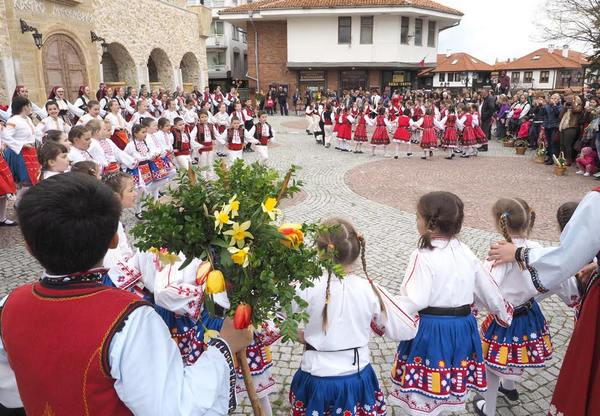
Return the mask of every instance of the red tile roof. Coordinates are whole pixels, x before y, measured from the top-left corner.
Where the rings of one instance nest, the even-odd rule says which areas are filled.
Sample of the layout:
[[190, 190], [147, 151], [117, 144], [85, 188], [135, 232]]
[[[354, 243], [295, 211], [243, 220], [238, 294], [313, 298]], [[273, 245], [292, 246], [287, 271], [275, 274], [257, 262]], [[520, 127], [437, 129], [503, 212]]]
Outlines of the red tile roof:
[[432, 72], [455, 72], [478, 71], [492, 71], [494, 68], [490, 65], [477, 58], [474, 57], [466, 53], [460, 52], [456, 52], [447, 57], [445, 54], [438, 54], [437, 59], [437, 64]]
[[541, 48], [522, 57], [509, 62], [500, 62], [493, 66], [495, 70], [537, 69], [568, 68], [576, 69], [588, 64], [585, 54], [569, 49], [567, 58], [562, 56], [563, 49], [554, 49], [551, 54], [547, 48]]
[[446, 6], [431, 0], [261, 0], [222, 10], [219, 14], [231, 14], [246, 13], [250, 11], [272, 10], [293, 9], [321, 9], [332, 8], [385, 7], [406, 6], [446, 13], [461, 16], [464, 14], [455, 9]]

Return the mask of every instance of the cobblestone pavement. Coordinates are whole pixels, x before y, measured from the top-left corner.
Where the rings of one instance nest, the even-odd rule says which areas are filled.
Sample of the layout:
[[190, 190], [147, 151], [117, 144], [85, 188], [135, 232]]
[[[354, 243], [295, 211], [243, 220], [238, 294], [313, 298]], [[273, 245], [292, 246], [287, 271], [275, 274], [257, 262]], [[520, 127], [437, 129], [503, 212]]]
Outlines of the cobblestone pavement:
[[[549, 210], [540, 234], [544, 244], [557, 239], [550, 220], [558, 203], [571, 199], [579, 199], [596, 183], [577, 178], [571, 173], [568, 177], [555, 179], [550, 171], [520, 156], [518, 168], [509, 158], [515, 157], [513, 149], [505, 149], [494, 143], [490, 145], [490, 151], [474, 160], [424, 162], [420, 160], [392, 160], [377, 156], [345, 154], [315, 145], [314, 140], [305, 134], [303, 119], [272, 117], [271, 121], [275, 128], [278, 145], [271, 149], [271, 165], [283, 171], [292, 163], [302, 167], [298, 175], [305, 183], [304, 192], [284, 209], [286, 221], [318, 220], [333, 216], [342, 216], [350, 219], [366, 237], [368, 266], [372, 277], [394, 292], [398, 292], [408, 259], [418, 240], [413, 205], [419, 193], [435, 189], [461, 190], [461, 181], [455, 178], [481, 177], [480, 185], [473, 188], [474, 201], [481, 199], [481, 208], [467, 202], [468, 225], [462, 229], [461, 237], [482, 259], [491, 240], [500, 237], [491, 230], [489, 222], [489, 208], [495, 197], [514, 194], [528, 197], [522, 186], [509, 180], [517, 173], [527, 177], [533, 175], [535, 197], [531, 200], [538, 209]], [[551, 330], [555, 347], [554, 359], [549, 367], [541, 371], [528, 373], [519, 387], [521, 398], [517, 403], [508, 403], [502, 396], [498, 403], [498, 415], [543, 415], [546, 411], [572, 330], [573, 313], [556, 298], [550, 298], [541, 303]], [[25, 251], [18, 229], [3, 227], [0, 231], [0, 293], [4, 294], [19, 284], [35, 278], [39, 272], [39, 267]], [[280, 344], [273, 347], [274, 373], [280, 384], [280, 391], [270, 397], [276, 415], [289, 414], [287, 395], [291, 378], [299, 365], [302, 349], [300, 345]], [[370, 344], [373, 364], [385, 391], [390, 387], [389, 374], [392, 360], [397, 345], [382, 338], [374, 338]], [[558, 181], [565, 194], [552, 199], [546, 198], [536, 181]], [[236, 411], [237, 415], [253, 414], [244, 400]], [[381, 187], [373, 178], [388, 175]], [[389, 415], [403, 415], [398, 409], [389, 408]], [[447, 176], [443, 162], [447, 162], [453, 174]], [[132, 216], [127, 212], [125, 224], [134, 222]], [[418, 177], [418, 186], [410, 183]]]

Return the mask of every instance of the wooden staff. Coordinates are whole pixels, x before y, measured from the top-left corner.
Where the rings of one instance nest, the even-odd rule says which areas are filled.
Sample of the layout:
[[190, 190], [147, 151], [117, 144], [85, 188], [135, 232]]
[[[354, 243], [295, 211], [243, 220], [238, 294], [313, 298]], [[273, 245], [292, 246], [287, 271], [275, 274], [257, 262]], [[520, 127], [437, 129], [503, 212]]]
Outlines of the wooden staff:
[[236, 353], [236, 357], [238, 364], [241, 368], [244, 382], [247, 394], [249, 399], [255, 416], [263, 416], [264, 414], [259, 400], [257, 396], [255, 387], [253, 383], [252, 377], [248, 363], [246, 357], [246, 350], [245, 348], [241, 351]]

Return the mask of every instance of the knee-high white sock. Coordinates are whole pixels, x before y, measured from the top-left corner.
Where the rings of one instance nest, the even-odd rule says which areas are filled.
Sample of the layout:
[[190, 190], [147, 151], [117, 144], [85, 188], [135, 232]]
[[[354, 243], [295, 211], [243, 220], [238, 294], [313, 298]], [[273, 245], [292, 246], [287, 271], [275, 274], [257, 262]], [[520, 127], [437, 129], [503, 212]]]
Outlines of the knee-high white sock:
[[264, 416], [272, 416], [272, 409], [268, 394], [266, 396], [259, 399], [263, 412]]
[[490, 371], [486, 371], [487, 381], [487, 391], [481, 394], [485, 400], [484, 413], [488, 416], [494, 416], [496, 413], [497, 398], [500, 382], [500, 378], [494, 373]]
[[5, 196], [1, 196], [0, 199], [0, 222], [6, 220], [6, 215], [7, 197]]

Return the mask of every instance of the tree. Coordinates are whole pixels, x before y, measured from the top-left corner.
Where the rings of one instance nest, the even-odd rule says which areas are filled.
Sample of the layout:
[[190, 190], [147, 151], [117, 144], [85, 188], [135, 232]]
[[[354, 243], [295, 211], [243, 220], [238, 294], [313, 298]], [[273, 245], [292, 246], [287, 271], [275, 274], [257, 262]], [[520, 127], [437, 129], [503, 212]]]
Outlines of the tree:
[[594, 72], [600, 70], [600, 0], [547, 0], [546, 5], [546, 20], [541, 26], [543, 41], [550, 41], [576, 42], [593, 51], [588, 57], [590, 64], [589, 71]]

